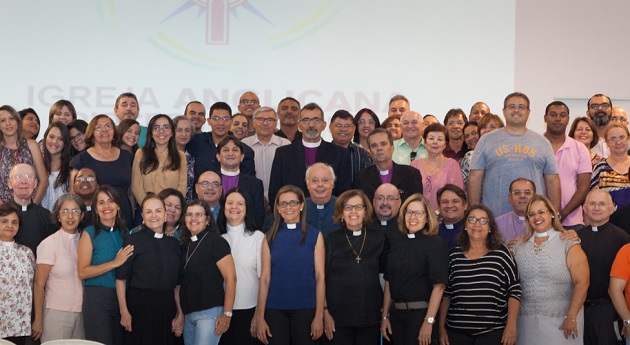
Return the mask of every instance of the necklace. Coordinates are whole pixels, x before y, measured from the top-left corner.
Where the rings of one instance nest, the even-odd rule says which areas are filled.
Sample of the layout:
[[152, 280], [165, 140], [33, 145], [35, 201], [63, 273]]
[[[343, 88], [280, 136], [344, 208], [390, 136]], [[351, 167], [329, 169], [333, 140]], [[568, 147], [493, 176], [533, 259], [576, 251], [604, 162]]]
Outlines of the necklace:
[[188, 245], [186, 255], [186, 260], [184, 268], [185, 270], [187, 266], [189, 261], [194, 254], [195, 254], [196, 250], [200, 247], [201, 243], [208, 233], [206, 232], [201, 239], [193, 251], [189, 256], [188, 253], [189, 255], [190, 242]]
[[363, 250], [365, 242], [367, 236], [367, 232], [365, 230], [364, 232], [364, 236], [361, 247], [359, 253], [357, 253], [350, 241], [346, 231], [344, 233], [349, 244], [352, 250], [356, 257], [355, 259], [358, 265], [359, 262], [360, 264], [361, 258], [360, 256]]

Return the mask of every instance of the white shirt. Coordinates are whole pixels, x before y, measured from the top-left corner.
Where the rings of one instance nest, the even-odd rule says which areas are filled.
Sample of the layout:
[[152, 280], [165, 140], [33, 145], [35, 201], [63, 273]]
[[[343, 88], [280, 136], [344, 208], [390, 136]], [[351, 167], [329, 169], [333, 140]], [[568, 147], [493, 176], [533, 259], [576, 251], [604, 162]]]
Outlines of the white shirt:
[[255, 155], [254, 157], [256, 173], [256, 177], [263, 182], [264, 192], [265, 199], [268, 199], [269, 184], [273, 161], [275, 156], [275, 152], [278, 147], [289, 145], [291, 142], [287, 139], [272, 135], [267, 144], [265, 145], [260, 142], [257, 135], [253, 135], [243, 139], [242, 142], [249, 146], [254, 151]]

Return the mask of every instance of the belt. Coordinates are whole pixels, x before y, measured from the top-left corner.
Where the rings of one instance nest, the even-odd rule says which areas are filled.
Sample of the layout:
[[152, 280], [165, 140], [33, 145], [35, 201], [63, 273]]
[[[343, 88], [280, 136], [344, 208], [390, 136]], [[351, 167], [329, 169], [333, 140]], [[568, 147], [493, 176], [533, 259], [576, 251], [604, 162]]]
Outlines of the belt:
[[398, 310], [410, 310], [423, 309], [427, 309], [428, 307], [428, 302], [424, 301], [415, 301], [413, 302], [395, 302], [394, 304], [394, 308]]
[[589, 299], [585, 300], [584, 305], [586, 307], [597, 305], [607, 304], [608, 303], [612, 303], [610, 299], [611, 298], [602, 297], [604, 298]]

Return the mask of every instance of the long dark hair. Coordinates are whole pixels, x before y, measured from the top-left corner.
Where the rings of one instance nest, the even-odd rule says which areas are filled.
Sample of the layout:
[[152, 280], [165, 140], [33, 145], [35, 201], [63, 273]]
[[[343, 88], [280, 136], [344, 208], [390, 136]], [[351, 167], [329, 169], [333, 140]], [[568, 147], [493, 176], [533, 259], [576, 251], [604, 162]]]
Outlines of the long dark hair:
[[56, 188], [63, 186], [65, 191], [69, 191], [70, 175], [71, 175], [70, 162], [72, 158], [72, 146], [70, 140], [70, 135], [66, 125], [61, 122], [53, 122], [47, 129], [44, 134], [44, 163], [47, 174], [51, 174], [52, 157], [46, 145], [47, 137], [52, 129], [53, 128], [58, 128], [62, 136], [63, 146], [60, 157], [61, 161], [59, 174], [55, 180], [54, 187]]
[[364, 108], [360, 110], [359, 110], [354, 117], [355, 129], [353, 140], [358, 143], [360, 139], [360, 134], [358, 130], [359, 125], [358, 122], [360, 119], [363, 113], [368, 113], [375, 122], [375, 128], [377, 128], [381, 127], [380, 121], [378, 117], [375, 112], [368, 108]]
[[164, 166], [163, 170], [171, 170], [176, 171], [180, 169], [181, 163], [181, 159], [180, 154], [177, 148], [175, 136], [175, 128], [172, 120], [168, 115], [162, 114], [157, 114], [149, 121], [146, 145], [142, 148], [143, 154], [140, 164], [140, 170], [142, 174], [147, 174], [157, 169], [160, 163], [156, 154], [155, 145], [152, 135], [153, 135], [153, 127], [158, 119], [163, 118], [167, 118], [171, 131], [171, 137], [168, 143], [168, 164]]
[[249, 235], [253, 234], [255, 229], [254, 218], [254, 208], [248, 194], [245, 190], [236, 187], [229, 190], [224, 197], [221, 198], [220, 203], [220, 210], [219, 214], [217, 218], [217, 223], [219, 231], [223, 234], [227, 232], [227, 220], [225, 216], [226, 208], [226, 201], [228, 196], [233, 193], [237, 193], [243, 197], [245, 201], [246, 210], [245, 215], [245, 233]]
[[99, 194], [104, 193], [114, 201], [118, 205], [119, 209], [117, 213], [114, 228], [119, 230], [121, 233], [123, 238], [126, 237], [127, 231], [127, 226], [125, 221], [121, 214], [122, 212], [122, 205], [121, 200], [117, 191], [112, 187], [108, 185], [100, 185], [93, 195], [92, 200], [92, 205], [95, 209], [95, 214], [96, 214], [93, 218], [93, 225], [95, 229], [94, 238], [96, 238], [100, 232], [100, 230], [108, 228], [100, 222], [100, 218], [97, 211], [98, 205], [98, 198]]
[[[132, 119], [123, 119], [119, 124], [117, 128], [116, 127], [116, 132], [118, 135], [119, 140], [117, 144], [120, 148], [122, 146], [124, 133], [125, 134], [133, 125], [138, 125], [140, 128], [140, 124], [136, 120]], [[135, 157], [135, 154], [139, 147], [138, 142], [137, 140], [133, 147], [131, 147], [132, 152], [131, 152]]]
[[[190, 207], [195, 206], [201, 206], [204, 210], [208, 223], [205, 229], [209, 232], [214, 234], [221, 235], [214, 220], [212, 216], [212, 211], [208, 203], [199, 199], [195, 199], [186, 205], [183, 211], [184, 216]], [[180, 238], [183, 247], [191, 242], [191, 233], [184, 220], [181, 227], [182, 231]]]
[[279, 199], [281, 195], [288, 193], [293, 193], [297, 195], [298, 200], [302, 206], [302, 210], [300, 211], [301, 233], [301, 239], [300, 244], [304, 243], [307, 231], [306, 216], [306, 212], [305, 197], [303, 192], [300, 188], [293, 185], [286, 185], [278, 190], [274, 204], [274, 220], [272, 225], [267, 235], [267, 239], [270, 245], [274, 240], [279, 228], [283, 221], [283, 219], [279, 211]]

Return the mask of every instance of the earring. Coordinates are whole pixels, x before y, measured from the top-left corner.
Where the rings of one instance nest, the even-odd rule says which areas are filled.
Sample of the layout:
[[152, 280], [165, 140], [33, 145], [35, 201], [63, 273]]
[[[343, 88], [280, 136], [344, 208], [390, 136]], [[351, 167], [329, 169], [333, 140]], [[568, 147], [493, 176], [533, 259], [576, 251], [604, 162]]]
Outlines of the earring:
[[490, 229], [488, 232], [491, 233]]

